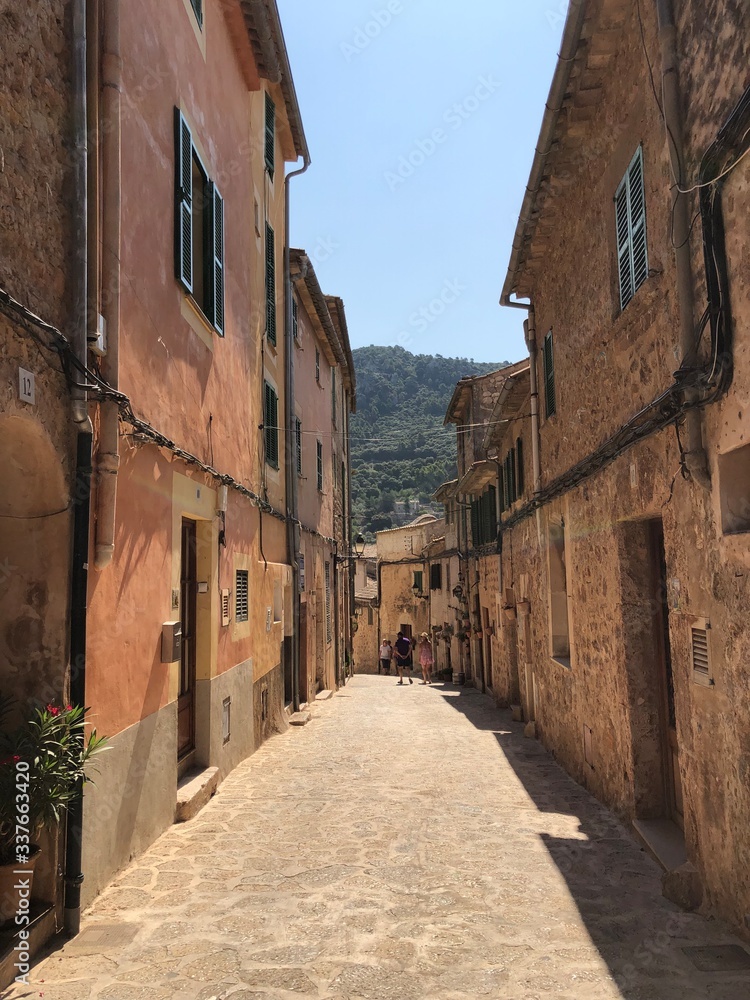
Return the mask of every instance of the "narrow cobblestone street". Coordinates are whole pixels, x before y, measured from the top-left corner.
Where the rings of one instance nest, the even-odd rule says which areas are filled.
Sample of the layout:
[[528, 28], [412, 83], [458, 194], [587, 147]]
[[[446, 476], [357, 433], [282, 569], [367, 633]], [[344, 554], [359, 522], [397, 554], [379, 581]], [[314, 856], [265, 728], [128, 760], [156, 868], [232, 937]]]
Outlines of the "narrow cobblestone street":
[[15, 987], [8, 995], [56, 1000], [274, 1000], [299, 996], [365, 1000], [488, 997], [518, 1000], [748, 1000], [750, 972], [700, 972], [711, 964], [711, 953], [689, 949], [723, 945], [723, 968], [742, 968], [737, 941], [721, 924], [680, 912], [660, 896], [659, 871], [615, 820], [566, 775], [542, 749], [478, 692], [447, 687], [398, 687], [394, 678], [361, 676], [327, 702], [315, 704], [311, 724], [273, 738], [224, 782], [217, 795], [194, 821], [172, 828], [105, 892], [86, 915], [81, 936], [33, 970], [31, 987]]

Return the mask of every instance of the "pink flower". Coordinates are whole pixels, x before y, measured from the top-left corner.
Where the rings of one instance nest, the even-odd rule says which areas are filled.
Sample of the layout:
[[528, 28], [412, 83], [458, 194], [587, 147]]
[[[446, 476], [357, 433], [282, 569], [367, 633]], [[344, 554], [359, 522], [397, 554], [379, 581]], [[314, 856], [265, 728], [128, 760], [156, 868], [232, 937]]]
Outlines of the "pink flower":
[[73, 707], [71, 704], [69, 704], [65, 706], [65, 710], [69, 712], [72, 711]]
[[58, 715], [60, 710], [55, 706], [48, 704], [47, 706], [47, 710], [51, 715], [56, 716]]

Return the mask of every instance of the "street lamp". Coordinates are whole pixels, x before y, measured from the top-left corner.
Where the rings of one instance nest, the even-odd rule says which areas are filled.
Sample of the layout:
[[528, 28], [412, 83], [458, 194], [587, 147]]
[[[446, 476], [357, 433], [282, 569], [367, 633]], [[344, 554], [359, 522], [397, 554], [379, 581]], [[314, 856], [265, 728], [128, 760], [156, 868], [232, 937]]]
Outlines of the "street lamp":
[[426, 599], [427, 595], [423, 594], [419, 585], [415, 583], [412, 588], [413, 593], [415, 598], [420, 599]]
[[353, 553], [348, 556], [336, 556], [336, 562], [341, 565], [349, 564], [363, 558], [366, 543], [365, 540], [361, 534], [359, 534], [354, 541], [353, 549]]

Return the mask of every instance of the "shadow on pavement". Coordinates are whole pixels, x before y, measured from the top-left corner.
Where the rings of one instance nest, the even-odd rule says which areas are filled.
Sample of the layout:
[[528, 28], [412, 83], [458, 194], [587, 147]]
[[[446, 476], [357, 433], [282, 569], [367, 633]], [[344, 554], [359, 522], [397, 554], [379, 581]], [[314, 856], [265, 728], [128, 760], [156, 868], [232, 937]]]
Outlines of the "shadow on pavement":
[[587, 930], [625, 1000], [748, 1000], [750, 996], [750, 951], [723, 923], [678, 909], [661, 895], [661, 869], [647, 856], [617, 817], [573, 780], [538, 741], [524, 737], [522, 725], [511, 720], [510, 712], [497, 709], [490, 698], [473, 689], [436, 684], [448, 704], [467, 718], [476, 729], [495, 733], [499, 748], [540, 813], [574, 816], [579, 825], [580, 839], [565, 839], [543, 831], [538, 836], [563, 877]]

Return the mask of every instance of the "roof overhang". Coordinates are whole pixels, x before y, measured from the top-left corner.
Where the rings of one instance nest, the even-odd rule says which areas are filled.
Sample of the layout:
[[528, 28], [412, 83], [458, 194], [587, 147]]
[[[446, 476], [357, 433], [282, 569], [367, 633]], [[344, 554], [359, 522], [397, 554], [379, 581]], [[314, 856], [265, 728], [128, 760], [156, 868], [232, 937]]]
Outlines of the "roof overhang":
[[561, 124], [561, 116], [566, 103], [570, 97], [569, 88], [574, 72], [580, 73], [581, 67], [585, 20], [593, 4], [591, 0], [570, 0], [559, 56], [546, 106], [529, 180], [527, 185], [513, 242], [511, 256], [501, 298], [501, 304], [509, 304], [512, 294], [524, 298], [529, 296], [530, 290], [522, 281], [522, 271], [530, 251], [530, 247], [539, 219], [539, 196], [550, 166], [550, 158], [559, 141], [558, 129]]
[[309, 162], [310, 156], [283, 32], [276, 0], [238, 0], [260, 77], [281, 88], [292, 142], [294, 156], [285, 155], [287, 159], [304, 158], [305, 162]]
[[471, 395], [471, 390], [472, 378], [460, 379], [456, 386], [448, 406], [444, 420], [444, 426], [453, 423], [461, 423], [460, 419], [465, 410]]
[[519, 416], [530, 397], [530, 368], [527, 362], [525, 367], [516, 374], [509, 377], [505, 383], [489, 419], [483, 443], [483, 450], [487, 452], [490, 448], [499, 446], [504, 438]]
[[326, 295], [326, 299], [344, 356], [344, 362], [342, 366], [342, 375], [345, 388], [349, 391], [350, 401], [350, 409], [352, 413], [356, 413], [356, 374], [348, 332], [348, 327], [343, 300], [339, 297]]
[[459, 483], [459, 479], [454, 479], [441, 485], [433, 494], [433, 498], [436, 502], [443, 503], [455, 497], [457, 488]]
[[495, 462], [490, 460], [484, 460], [473, 464], [458, 484], [457, 493], [461, 495], [473, 496], [483, 492], [484, 488], [497, 478], [497, 466]]

